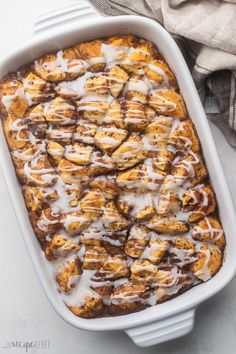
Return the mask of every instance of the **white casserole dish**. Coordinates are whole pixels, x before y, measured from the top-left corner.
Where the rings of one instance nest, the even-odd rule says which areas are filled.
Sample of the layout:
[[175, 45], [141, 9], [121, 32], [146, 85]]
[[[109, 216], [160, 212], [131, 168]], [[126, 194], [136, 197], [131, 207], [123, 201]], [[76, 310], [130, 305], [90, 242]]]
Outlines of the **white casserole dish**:
[[75, 316], [63, 303], [52, 280], [48, 264], [45, 260], [39, 244], [30, 224], [27, 212], [21, 192], [21, 188], [17, 179], [2, 129], [0, 127], [0, 161], [15, 211], [23, 236], [36, 271], [47, 296], [57, 313], [67, 322], [81, 329], [98, 331], [111, 330], [124, 330], [138, 346], [148, 346], [181, 336], [191, 331], [194, 323], [194, 316], [197, 305], [218, 292], [231, 280], [236, 271], [236, 239], [234, 232], [236, 225], [233, 205], [207, 120], [195, 87], [187, 66], [176, 44], [169, 34], [156, 22], [145, 18], [136, 16], [100, 17], [89, 4], [83, 1], [77, 2], [47, 14], [37, 20], [35, 28], [35, 37], [27, 44], [16, 50], [1, 61], [0, 72], [0, 79], [9, 71], [14, 71], [22, 65], [45, 53], [69, 46], [76, 42], [120, 34], [133, 34], [144, 38], [153, 42], [164, 56], [177, 78], [181, 92], [184, 97], [190, 117], [194, 123], [200, 138], [203, 152], [211, 180], [216, 193], [221, 218], [227, 242], [223, 266], [217, 274], [209, 281], [193, 288], [172, 300], [140, 312], [118, 317], [99, 318], [87, 320]]

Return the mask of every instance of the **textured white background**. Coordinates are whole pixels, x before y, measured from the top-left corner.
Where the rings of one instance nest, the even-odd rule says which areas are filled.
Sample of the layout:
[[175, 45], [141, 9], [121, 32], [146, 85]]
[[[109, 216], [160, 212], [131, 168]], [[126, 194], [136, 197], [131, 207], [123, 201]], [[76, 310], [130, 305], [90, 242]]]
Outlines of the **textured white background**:
[[[236, 342], [236, 278], [219, 294], [202, 305], [197, 311], [195, 327], [194, 331], [189, 335], [180, 339], [154, 347], [144, 349], [136, 347], [126, 335], [119, 332], [99, 333], [95, 332], [91, 333], [75, 329], [58, 317], [48, 302], [33, 269], [22, 239], [3, 179], [0, 169], [0, 319], [0, 353], [23, 353], [24, 349], [1, 349], [8, 342], [14, 340], [50, 340], [50, 350], [29, 350], [29, 353], [62, 354], [66, 353], [75, 354], [85, 354], [89, 353], [104, 354], [136, 354], [147, 353], [152, 354], [156, 353], [165, 354], [235, 354]], [[65, 2], [58, 0], [0, 0], [0, 57], [32, 36], [32, 25], [35, 17], [45, 11]], [[212, 125], [212, 130], [233, 197], [236, 203], [236, 151], [229, 147], [219, 130]], [[236, 235], [236, 230], [232, 230]]]

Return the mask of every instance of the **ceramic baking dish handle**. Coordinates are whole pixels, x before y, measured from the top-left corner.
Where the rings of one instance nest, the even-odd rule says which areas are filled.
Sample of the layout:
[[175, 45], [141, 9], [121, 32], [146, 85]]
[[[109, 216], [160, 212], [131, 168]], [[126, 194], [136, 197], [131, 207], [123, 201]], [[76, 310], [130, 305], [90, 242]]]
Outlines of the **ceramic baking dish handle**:
[[100, 15], [96, 11], [90, 4], [87, 0], [78, 0], [71, 3], [54, 9], [43, 14], [36, 18], [34, 25], [34, 34], [39, 34], [42, 32], [58, 28], [58, 26], [62, 27], [61, 26], [77, 20], [82, 21], [87, 20]]
[[195, 308], [192, 309], [158, 321], [149, 323], [128, 329], [125, 331], [128, 335], [133, 341], [137, 345], [143, 347], [154, 345], [160, 343], [176, 338], [180, 337], [190, 332], [193, 328], [194, 324]]

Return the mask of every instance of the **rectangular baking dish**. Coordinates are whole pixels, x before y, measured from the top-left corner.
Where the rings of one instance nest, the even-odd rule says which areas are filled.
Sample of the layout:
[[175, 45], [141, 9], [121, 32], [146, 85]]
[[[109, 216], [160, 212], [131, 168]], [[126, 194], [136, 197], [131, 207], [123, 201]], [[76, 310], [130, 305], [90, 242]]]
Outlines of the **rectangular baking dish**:
[[223, 265], [217, 274], [209, 281], [193, 288], [172, 300], [137, 313], [112, 318], [83, 319], [75, 316], [63, 303], [58, 293], [47, 262], [44, 257], [39, 244], [30, 224], [27, 212], [21, 192], [21, 188], [17, 179], [1, 126], [0, 131], [0, 160], [5, 179], [20, 228], [34, 267], [44, 290], [49, 300], [56, 311], [63, 319], [72, 325], [81, 329], [97, 331], [122, 330], [126, 332], [138, 346], [148, 346], [169, 340], [186, 334], [192, 330], [194, 322], [194, 316], [197, 305], [218, 292], [231, 280], [236, 271], [236, 238], [234, 234], [236, 227], [235, 216], [231, 198], [207, 120], [191, 76], [182, 55], [173, 39], [157, 22], [143, 17], [135, 16], [100, 17], [86, 1], [78, 1], [67, 6], [48, 13], [37, 19], [35, 26], [35, 34], [31, 41], [16, 50], [1, 61], [0, 70], [0, 79], [9, 71], [14, 71], [22, 65], [48, 52], [72, 45], [76, 42], [115, 35], [133, 34], [154, 42], [169, 64], [178, 81], [180, 90], [184, 97], [190, 117], [195, 124], [201, 143], [210, 178], [215, 190], [227, 243]]

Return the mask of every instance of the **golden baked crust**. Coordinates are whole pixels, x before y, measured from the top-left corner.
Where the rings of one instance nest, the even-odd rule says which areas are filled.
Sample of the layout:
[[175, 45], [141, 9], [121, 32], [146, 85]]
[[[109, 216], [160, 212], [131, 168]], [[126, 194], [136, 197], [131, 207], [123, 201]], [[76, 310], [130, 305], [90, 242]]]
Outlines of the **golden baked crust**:
[[0, 83], [0, 106], [1, 110], [4, 114], [6, 112], [10, 115], [14, 117], [20, 118], [24, 117], [29, 105], [25, 95], [23, 83], [20, 81], [14, 78], [12, 79], [8, 78]]
[[81, 264], [80, 260], [76, 259], [71, 260], [66, 266], [59, 270], [56, 276], [56, 280], [59, 286], [59, 291], [64, 293], [68, 293], [75, 288], [78, 282], [79, 278], [82, 272]]
[[44, 80], [51, 82], [59, 82], [65, 80], [72, 80], [85, 73], [87, 65], [85, 61], [84, 62], [79, 54], [72, 48], [67, 48], [56, 53], [58, 54], [48, 54], [39, 59], [34, 62], [34, 69], [37, 74]]
[[130, 230], [129, 235], [126, 242], [125, 249], [125, 253], [129, 256], [133, 258], [139, 258], [142, 254], [145, 248], [148, 243], [149, 237], [148, 230], [143, 226], [138, 226], [134, 225]]
[[220, 222], [216, 197], [209, 179], [197, 132], [190, 118], [175, 77], [169, 65], [151, 42], [131, 35], [97, 39], [44, 55], [15, 73], [9, 74], [0, 82], [0, 110], [3, 128], [22, 191], [31, 224], [44, 252], [46, 260], [51, 262], [55, 282], [65, 304], [75, 315], [86, 319], [110, 315], [115, 316], [141, 310], [168, 300], [209, 279], [220, 269], [223, 260], [226, 241], [223, 228]]
[[187, 114], [184, 102], [182, 96], [176, 92], [172, 90], [162, 90], [164, 91], [159, 91], [155, 92], [155, 90], [150, 96], [148, 102], [151, 107], [159, 114], [173, 117], [182, 120], [186, 119]]
[[60, 257], [65, 257], [70, 254], [73, 253], [73, 254], [77, 252], [81, 249], [80, 245], [76, 243], [71, 241], [68, 237], [66, 237], [62, 234], [54, 234], [51, 239], [46, 245], [44, 249], [46, 257], [51, 261], [56, 259]]
[[102, 299], [94, 292], [84, 297], [84, 302], [79, 306], [69, 306], [68, 304], [69, 309], [76, 315], [83, 318], [91, 318], [98, 317], [102, 312], [103, 306]]
[[203, 281], [206, 281], [210, 279], [219, 269], [222, 263], [222, 254], [219, 248], [213, 248], [212, 246], [205, 244], [203, 244], [196, 253], [196, 260], [191, 266], [191, 270], [197, 278], [198, 278]]

